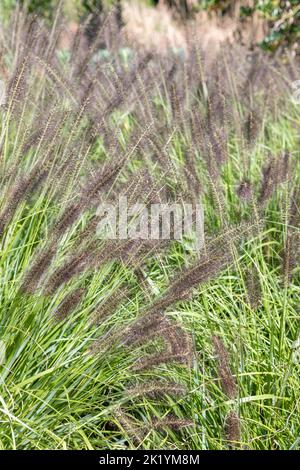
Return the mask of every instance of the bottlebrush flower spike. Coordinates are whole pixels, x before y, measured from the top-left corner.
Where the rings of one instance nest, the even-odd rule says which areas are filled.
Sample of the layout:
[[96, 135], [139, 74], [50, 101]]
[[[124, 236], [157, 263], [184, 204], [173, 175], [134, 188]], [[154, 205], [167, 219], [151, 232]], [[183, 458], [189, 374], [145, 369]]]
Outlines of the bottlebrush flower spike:
[[136, 387], [127, 388], [126, 393], [131, 397], [142, 396], [146, 396], [152, 398], [157, 398], [161, 397], [165, 395], [170, 396], [184, 396], [187, 392], [187, 388], [183, 385], [175, 382], [165, 381], [167, 382], [159, 381], [155, 381], [143, 384], [135, 386]]
[[237, 413], [233, 410], [231, 410], [228, 414], [225, 419], [225, 425], [224, 425], [226, 441], [227, 441], [229, 447], [235, 449], [240, 447], [241, 439], [241, 422], [239, 417]]
[[248, 202], [251, 201], [252, 197], [252, 189], [251, 184], [248, 180], [244, 179], [246, 180], [241, 181], [237, 189], [237, 194], [240, 200], [244, 202]]
[[178, 432], [179, 431], [186, 427], [193, 426], [195, 425], [194, 421], [187, 419], [180, 419], [175, 416], [167, 416], [167, 417], [159, 419], [157, 418], [153, 418], [151, 423], [152, 425], [152, 429], [155, 430], [165, 430], [168, 428]]
[[124, 301], [128, 298], [129, 293], [129, 289], [125, 286], [121, 286], [106, 300], [98, 306], [93, 312], [91, 320], [91, 323], [99, 324], [100, 322], [104, 320], [112, 314], [119, 306]]

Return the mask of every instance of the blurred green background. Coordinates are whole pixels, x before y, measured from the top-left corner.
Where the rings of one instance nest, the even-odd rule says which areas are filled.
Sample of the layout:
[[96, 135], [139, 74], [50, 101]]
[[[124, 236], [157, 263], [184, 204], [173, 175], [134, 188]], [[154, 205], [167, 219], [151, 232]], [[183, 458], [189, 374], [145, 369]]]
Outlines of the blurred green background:
[[[187, 21], [200, 10], [206, 10], [221, 17], [236, 14], [238, 10], [237, 20], [252, 16], [257, 13], [266, 19], [268, 27], [267, 35], [259, 45], [267, 51], [275, 51], [280, 47], [296, 46], [300, 39], [300, 4], [299, 0], [280, 1], [281, 0], [261, 0], [245, 1], [225, 0], [135, 0], [138, 2], [153, 6], [154, 9], [160, 1], [164, 1], [171, 9], [178, 21]], [[60, 0], [2, 0], [0, 8], [2, 21], [6, 21], [9, 17], [12, 11], [18, 4], [31, 13], [35, 13], [44, 17], [49, 21], [53, 18], [54, 12]], [[105, 9], [116, 3], [122, 8], [122, 2], [125, 0], [62, 0], [64, 14], [72, 21], [82, 21], [88, 14]]]

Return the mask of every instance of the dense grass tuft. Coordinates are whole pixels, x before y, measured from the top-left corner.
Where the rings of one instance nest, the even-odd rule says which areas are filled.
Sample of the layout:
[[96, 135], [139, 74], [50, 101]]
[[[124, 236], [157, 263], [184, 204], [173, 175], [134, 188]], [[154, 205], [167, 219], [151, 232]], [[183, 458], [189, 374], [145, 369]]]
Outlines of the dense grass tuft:
[[[1, 392], [0, 448], [5, 449], [245, 449], [299, 449], [299, 289], [300, 215], [299, 184], [300, 171], [299, 148], [300, 106], [292, 99], [290, 86], [297, 63], [286, 64], [238, 47], [222, 51], [216, 62], [207, 61], [196, 40], [191, 37], [184, 57], [170, 51], [144, 54], [137, 49], [126, 61], [120, 52], [127, 44], [113, 12], [101, 21], [102, 27], [91, 43], [80, 29], [69, 49], [63, 52], [59, 44], [64, 21], [58, 13], [51, 31], [42, 21], [16, 10], [10, 26], [1, 32], [5, 97], [1, 106], [0, 267], [1, 284], [0, 337], [6, 348], [6, 358], [0, 366]], [[125, 195], [130, 203], [142, 202], [149, 209], [153, 203], [200, 203], [204, 206], [205, 242], [199, 253], [195, 233], [176, 241], [176, 222], [172, 226], [170, 239], [100, 239], [97, 229], [103, 216], [97, 210], [100, 203], [115, 205]]]

